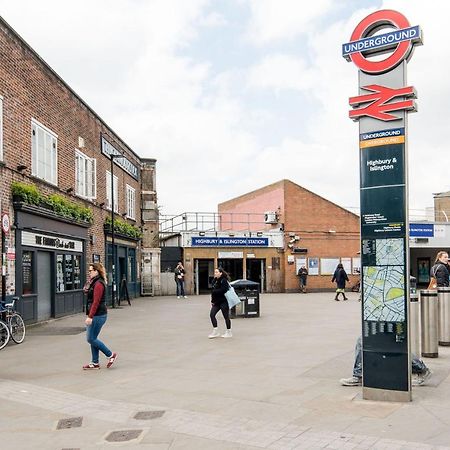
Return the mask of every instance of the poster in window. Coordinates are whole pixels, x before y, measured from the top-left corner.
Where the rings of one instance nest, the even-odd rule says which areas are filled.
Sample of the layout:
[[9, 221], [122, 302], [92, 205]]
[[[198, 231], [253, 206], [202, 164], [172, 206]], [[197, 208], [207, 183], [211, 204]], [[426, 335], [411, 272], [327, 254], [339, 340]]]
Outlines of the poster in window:
[[64, 259], [65, 281], [65, 290], [73, 290], [73, 266], [72, 255], [64, 255]]
[[319, 275], [319, 258], [308, 258], [308, 274], [311, 275]]
[[418, 258], [417, 261], [417, 272], [418, 276], [417, 283], [420, 284], [428, 284], [430, 281], [430, 258]]
[[341, 258], [341, 264], [342, 264], [344, 269], [349, 276], [352, 272], [351, 271], [351, 258]]
[[22, 291], [23, 295], [32, 294], [33, 292], [33, 252], [29, 251], [24, 251], [22, 255]]
[[61, 292], [64, 291], [64, 274], [63, 259], [63, 255], [57, 255], [56, 258], [56, 280], [57, 292]]
[[321, 258], [320, 262], [321, 268], [321, 274], [324, 275], [333, 275], [336, 269], [338, 264], [340, 263], [340, 259], [338, 258]]
[[81, 257], [77, 255], [76, 254], [73, 258], [73, 274], [74, 272], [73, 281], [73, 288], [74, 290], [79, 289], [81, 289]]
[[361, 258], [359, 257], [356, 257], [352, 258], [352, 274], [356, 275], [360, 275], [361, 271]]

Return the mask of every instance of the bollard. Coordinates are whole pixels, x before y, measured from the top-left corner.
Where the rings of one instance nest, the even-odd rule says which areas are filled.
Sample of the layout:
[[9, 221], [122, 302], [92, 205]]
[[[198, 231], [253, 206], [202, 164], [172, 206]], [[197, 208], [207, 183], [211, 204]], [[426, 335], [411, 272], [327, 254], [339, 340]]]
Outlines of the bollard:
[[419, 293], [411, 293], [410, 296], [410, 343], [411, 353], [417, 357], [420, 357], [421, 351], [421, 347], [420, 343], [421, 341], [420, 318], [420, 310]]
[[438, 314], [439, 321], [438, 332], [439, 340], [438, 338], [439, 345], [446, 346], [450, 346], [450, 287], [438, 287], [437, 291], [438, 293], [438, 307], [439, 315]]
[[421, 350], [422, 356], [434, 358], [438, 356], [438, 309], [437, 290], [422, 290], [420, 293], [421, 326]]

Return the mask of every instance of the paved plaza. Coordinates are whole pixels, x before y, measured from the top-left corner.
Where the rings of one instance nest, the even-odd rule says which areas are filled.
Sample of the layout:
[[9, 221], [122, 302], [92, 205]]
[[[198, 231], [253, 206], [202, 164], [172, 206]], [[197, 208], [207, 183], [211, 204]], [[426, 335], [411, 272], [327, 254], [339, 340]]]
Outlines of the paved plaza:
[[[29, 334], [22, 345], [11, 344], [0, 352], [0, 446], [1, 450], [38, 449], [106, 449], [113, 448], [218, 450], [247, 449], [439, 449], [450, 448], [450, 348], [440, 348], [440, 358], [425, 360], [434, 373], [427, 385], [414, 388], [414, 401], [408, 404], [362, 401], [360, 388], [339, 386], [339, 378], [351, 376], [354, 343], [360, 328], [360, 305], [354, 293], [347, 302], [333, 302], [333, 293], [312, 294], [267, 294], [262, 296], [261, 318], [233, 319], [234, 338], [209, 340], [209, 296], [201, 296], [178, 300], [174, 297], [137, 299], [129, 306], [110, 311], [109, 320], [101, 335], [108, 346], [119, 354], [116, 364], [110, 369], [105, 369], [106, 359], [101, 360], [102, 370], [81, 371], [81, 365], [90, 361], [90, 354], [83, 329], [84, 318], [82, 314], [28, 328]], [[223, 330], [223, 319], [219, 316], [219, 325]]]

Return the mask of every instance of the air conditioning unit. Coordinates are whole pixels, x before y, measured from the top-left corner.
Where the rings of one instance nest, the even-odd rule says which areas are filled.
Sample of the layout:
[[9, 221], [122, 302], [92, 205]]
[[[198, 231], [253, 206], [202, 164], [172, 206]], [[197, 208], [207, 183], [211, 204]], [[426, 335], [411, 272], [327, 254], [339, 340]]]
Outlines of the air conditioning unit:
[[264, 213], [264, 222], [268, 224], [276, 224], [278, 223], [278, 219], [277, 214], [275, 211], [267, 211], [265, 212]]

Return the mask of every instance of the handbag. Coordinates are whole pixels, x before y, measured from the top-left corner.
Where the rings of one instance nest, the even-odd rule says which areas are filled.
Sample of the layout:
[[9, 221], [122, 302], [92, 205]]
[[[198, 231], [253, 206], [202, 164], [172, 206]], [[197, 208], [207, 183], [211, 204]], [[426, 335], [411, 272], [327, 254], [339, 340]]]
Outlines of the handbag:
[[437, 280], [435, 276], [436, 274], [436, 270], [433, 266], [432, 271], [433, 276], [430, 277], [430, 281], [428, 286], [427, 289], [428, 290], [436, 290], [437, 288]]
[[229, 288], [227, 292], [225, 292], [225, 296], [226, 298], [230, 309], [239, 304], [241, 300], [240, 299], [236, 293], [233, 287], [228, 283]]

